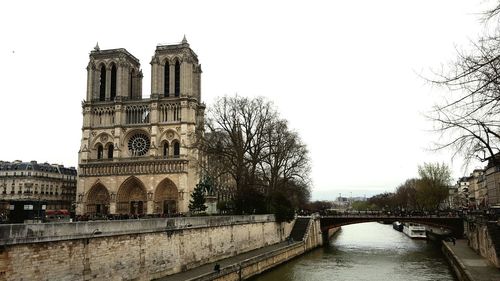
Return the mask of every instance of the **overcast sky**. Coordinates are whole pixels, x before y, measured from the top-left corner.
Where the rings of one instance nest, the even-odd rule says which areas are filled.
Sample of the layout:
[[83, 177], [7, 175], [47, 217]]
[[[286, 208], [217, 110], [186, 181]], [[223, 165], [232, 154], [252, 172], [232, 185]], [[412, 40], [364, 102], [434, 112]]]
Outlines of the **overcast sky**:
[[125, 48], [140, 60], [144, 75], [142, 96], [149, 97], [151, 67], [149, 63], [158, 43], [179, 43], [184, 34], [202, 64], [202, 100], [209, 105], [220, 95], [264, 96], [271, 100], [308, 146], [312, 158], [313, 199], [332, 199], [339, 195], [368, 196], [384, 191], [391, 191], [406, 179], [417, 176], [417, 164], [439, 161], [452, 165], [455, 178], [469, 173], [458, 159], [451, 163], [451, 152], [433, 153], [427, 151], [438, 137], [428, 131], [433, 127], [422, 115], [429, 110], [442, 90], [431, 87], [419, 75], [431, 75], [431, 69], [438, 69], [454, 58], [456, 47], [464, 47], [485, 29], [477, 15], [487, 7], [483, 0], [277, 1], [15, 1], [0, 2], [0, 116], [2, 131], [0, 137], [0, 160], [31, 160], [77, 166], [82, 124], [81, 101], [85, 99], [88, 55], [98, 41], [101, 49]]

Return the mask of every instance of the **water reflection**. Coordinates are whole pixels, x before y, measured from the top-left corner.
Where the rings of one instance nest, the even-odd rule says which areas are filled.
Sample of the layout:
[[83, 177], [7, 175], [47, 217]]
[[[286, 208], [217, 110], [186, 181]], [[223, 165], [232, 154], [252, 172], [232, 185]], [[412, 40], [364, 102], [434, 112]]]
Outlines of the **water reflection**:
[[385, 225], [377, 223], [365, 223], [345, 227], [332, 239], [329, 247], [324, 247], [313, 251], [288, 263], [252, 279], [259, 281], [298, 281], [309, 280], [313, 281], [334, 280], [403, 280], [416, 281], [455, 280], [450, 268], [440, 251], [439, 247], [424, 240], [411, 240], [402, 233], [393, 230], [391, 225]]

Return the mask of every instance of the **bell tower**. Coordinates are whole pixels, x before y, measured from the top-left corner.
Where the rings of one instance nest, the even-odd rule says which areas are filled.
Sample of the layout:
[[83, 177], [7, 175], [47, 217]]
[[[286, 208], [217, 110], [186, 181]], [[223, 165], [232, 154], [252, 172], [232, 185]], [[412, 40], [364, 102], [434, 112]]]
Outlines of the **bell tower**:
[[151, 62], [152, 68], [152, 74], [151, 87], [152, 95], [156, 95], [168, 98], [177, 98], [182, 96], [197, 99], [199, 102], [201, 98], [201, 66], [198, 61], [197, 55], [191, 50], [185, 36], [180, 44], [170, 45], [158, 45]]
[[91, 50], [89, 63], [87, 67], [87, 101], [106, 101], [125, 100], [138, 99], [142, 98], [142, 72], [140, 68], [139, 60], [132, 55], [125, 49], [121, 48], [120, 49], [100, 50], [98, 43], [92, 52]]
[[172, 215], [188, 211], [189, 196], [200, 179], [198, 162], [200, 156], [195, 144], [203, 131], [204, 113], [205, 106], [201, 101], [201, 68], [197, 56], [184, 38], [181, 43], [157, 46], [151, 62], [152, 69], [151, 82], [151, 97], [142, 98], [142, 75], [139, 60], [123, 48], [117, 49], [101, 50], [98, 45], [90, 52], [87, 70], [87, 85], [86, 100], [82, 102], [83, 116], [82, 139], [79, 155], [79, 168], [77, 190], [77, 214], [93, 216], [117, 216]]

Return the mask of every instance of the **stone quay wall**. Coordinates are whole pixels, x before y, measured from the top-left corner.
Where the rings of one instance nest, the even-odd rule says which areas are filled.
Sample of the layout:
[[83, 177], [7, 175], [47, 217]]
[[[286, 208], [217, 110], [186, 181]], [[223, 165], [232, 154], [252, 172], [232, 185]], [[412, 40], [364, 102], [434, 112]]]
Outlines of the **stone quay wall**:
[[469, 246], [482, 256], [492, 263], [495, 267], [500, 268], [500, 226], [495, 222], [489, 222], [485, 221], [483, 222], [468, 222], [468, 229], [467, 234], [468, 236]]
[[446, 243], [442, 242], [442, 248], [441, 246], [442, 253], [443, 253], [450, 264], [456, 276], [459, 281], [473, 281], [475, 280], [472, 276], [470, 272], [466, 269], [466, 267], [460, 260], [460, 259], [455, 256], [452, 250]]
[[257, 215], [253, 216], [232, 216], [135, 220], [40, 224], [0, 225], [0, 280], [148, 280], [161, 277], [189, 269], [211, 262], [282, 241], [289, 235], [292, 225], [285, 223], [276, 223], [273, 215]]
[[[255, 257], [250, 258], [239, 263], [222, 268], [220, 272], [213, 272], [187, 280], [185, 281], [232, 281], [245, 280], [251, 277], [273, 268], [279, 265], [303, 254], [323, 244], [322, 234], [320, 226], [320, 221], [318, 216], [312, 216], [309, 225], [303, 240], [301, 241], [295, 242], [282, 248], [276, 249]], [[338, 232], [339, 228], [336, 228], [332, 233]]]

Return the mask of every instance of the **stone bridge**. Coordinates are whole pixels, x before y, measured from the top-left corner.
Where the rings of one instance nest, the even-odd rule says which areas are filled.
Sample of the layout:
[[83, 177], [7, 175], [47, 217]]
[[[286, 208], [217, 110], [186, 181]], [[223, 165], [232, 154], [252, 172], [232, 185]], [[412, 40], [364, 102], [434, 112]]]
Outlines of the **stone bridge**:
[[463, 237], [464, 231], [464, 220], [460, 217], [449, 217], [427, 216], [406, 216], [384, 215], [357, 215], [349, 214], [347, 215], [321, 216], [320, 221], [321, 229], [323, 233], [327, 233], [329, 229], [346, 225], [369, 222], [388, 221], [411, 222], [451, 230], [451, 235], [457, 238]]

